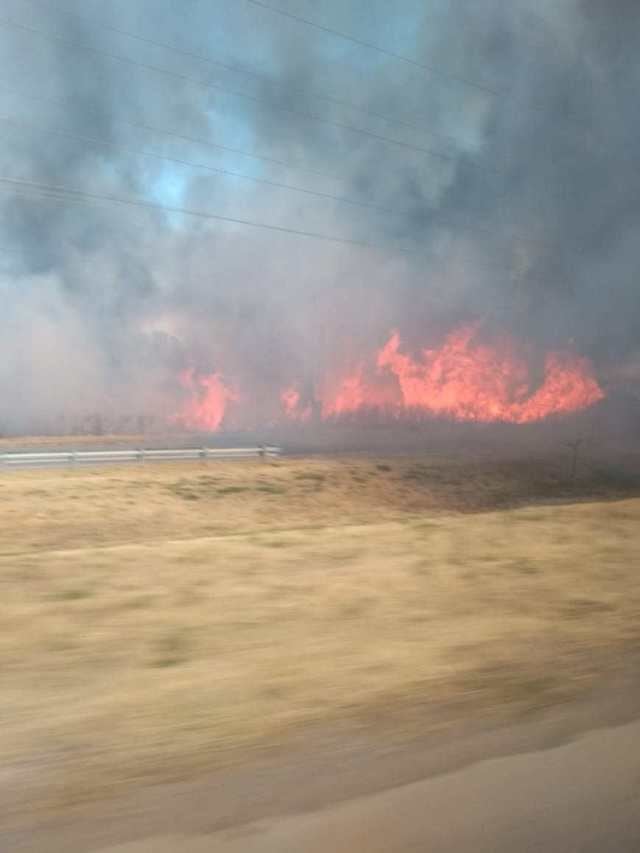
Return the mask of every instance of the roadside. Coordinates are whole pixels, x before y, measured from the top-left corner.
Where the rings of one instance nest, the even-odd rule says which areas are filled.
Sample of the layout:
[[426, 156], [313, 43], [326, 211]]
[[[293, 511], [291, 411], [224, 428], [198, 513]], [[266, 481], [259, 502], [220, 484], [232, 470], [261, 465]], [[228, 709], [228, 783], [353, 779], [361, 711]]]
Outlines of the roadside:
[[583, 701], [550, 709], [520, 723], [489, 727], [470, 718], [449, 730], [400, 746], [381, 736], [360, 738], [335, 730], [331, 736], [317, 733], [287, 751], [273, 751], [240, 766], [179, 783], [144, 787], [117, 798], [93, 803], [0, 830], [0, 846], [15, 853], [209, 853], [325, 853], [379, 853], [427, 850], [431, 853], [509, 853], [543, 849], [548, 853], [599, 853], [604, 849], [622, 853], [635, 853], [640, 835], [640, 723], [628, 721], [640, 717], [639, 660], [612, 663], [613, 674]]
[[291, 816], [208, 835], [156, 837], [136, 843], [106, 847], [101, 853], [311, 853], [407, 853], [427, 850], [433, 853], [524, 853], [543, 850], [547, 853], [601, 853], [604, 849], [618, 853], [636, 853], [640, 847], [640, 795], [637, 784], [640, 760], [636, 746], [640, 737], [640, 723], [622, 729], [593, 733], [574, 744], [548, 751], [487, 761], [454, 774], [431, 779], [310, 814]]
[[637, 566], [640, 502], [635, 485], [613, 476], [567, 483], [554, 465], [475, 463], [424, 456], [418, 458], [282, 460], [272, 463], [149, 466], [137, 471], [16, 472], [0, 479], [0, 583], [4, 626], [0, 638], [0, 764], [4, 806], [14, 814], [63, 807], [236, 766], [272, 750], [288, 751], [302, 738], [317, 742], [319, 731], [339, 732], [346, 745], [383, 738], [394, 752], [430, 732], [438, 735], [473, 715], [490, 726], [586, 696], [617, 657], [630, 654], [640, 645], [640, 589]]

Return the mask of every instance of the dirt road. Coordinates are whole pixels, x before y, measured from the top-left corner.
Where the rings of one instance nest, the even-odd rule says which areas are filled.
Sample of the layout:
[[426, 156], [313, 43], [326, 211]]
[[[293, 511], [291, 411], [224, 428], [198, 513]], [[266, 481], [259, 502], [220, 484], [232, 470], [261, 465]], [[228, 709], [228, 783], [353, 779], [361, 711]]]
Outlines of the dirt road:
[[594, 732], [571, 744], [545, 751], [485, 761], [463, 770], [349, 802], [319, 812], [248, 825], [211, 835], [154, 837], [133, 843], [101, 848], [101, 853], [295, 853], [408, 853], [415, 850], [436, 853], [526, 853], [539, 850], [548, 853], [603, 853], [638, 853], [640, 844], [640, 722], [623, 727]]
[[541, 850], [550, 853], [636, 853], [640, 850], [640, 709], [635, 665], [589, 700], [569, 707], [552, 709], [532, 721], [488, 729], [468, 729], [439, 736], [407, 750], [379, 741], [357, 743], [351, 736], [320, 749], [317, 741], [309, 743], [295, 754], [276, 754], [196, 780], [138, 788], [117, 799], [90, 804], [47, 818], [26, 816], [20, 825], [0, 826], [0, 849], [18, 853], [325, 853], [524, 853]]

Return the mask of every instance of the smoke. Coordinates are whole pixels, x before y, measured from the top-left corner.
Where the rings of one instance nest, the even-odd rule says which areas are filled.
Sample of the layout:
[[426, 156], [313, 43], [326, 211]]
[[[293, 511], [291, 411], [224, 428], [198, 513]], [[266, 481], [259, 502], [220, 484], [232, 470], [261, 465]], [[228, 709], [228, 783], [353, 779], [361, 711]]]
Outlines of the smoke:
[[[606, 371], [614, 364], [638, 364], [640, 316], [637, 147], [640, 13], [636, 3], [587, 0], [498, 2], [494, 0], [406, 0], [393, 12], [385, 1], [277, 0], [278, 7], [417, 61], [413, 65], [244, 2], [89, 0], [5, 0], [0, 29], [0, 176], [180, 208], [338, 238], [336, 242], [163, 210], [49, 197], [0, 182], [0, 430], [48, 430], [59, 419], [97, 410], [116, 417], [145, 411], [164, 418], [180, 395], [179, 376], [184, 368], [221, 373], [249, 393], [259, 415], [277, 403], [280, 388], [294, 381], [310, 382], [382, 344], [396, 327], [410, 348], [444, 336], [455, 323], [480, 318], [488, 328], [506, 329], [547, 348], [572, 346]], [[175, 160], [241, 173], [260, 181], [195, 168]], [[198, 54], [220, 60], [227, 68], [198, 59]], [[277, 187], [273, 183], [294, 186], [323, 196]]]

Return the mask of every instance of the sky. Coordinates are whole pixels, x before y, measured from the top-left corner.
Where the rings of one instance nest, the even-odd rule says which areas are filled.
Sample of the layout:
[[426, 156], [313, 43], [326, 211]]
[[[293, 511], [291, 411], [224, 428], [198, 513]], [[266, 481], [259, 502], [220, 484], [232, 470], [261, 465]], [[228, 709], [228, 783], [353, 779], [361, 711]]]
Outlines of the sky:
[[[93, 411], [169, 413], [180, 395], [179, 372], [189, 366], [204, 372], [221, 371], [267, 409], [279, 388], [294, 380], [312, 381], [382, 344], [396, 328], [408, 348], [425, 347], [469, 319], [535, 342], [539, 349], [572, 347], [593, 359], [602, 372], [639, 359], [638, 210], [637, 118], [639, 9], [629, 0], [613, 4], [600, 0], [472, 0], [326, 0], [273, 0], [274, 7], [320, 26], [312, 26], [245, 0], [4, 0], [0, 25], [0, 431], [49, 429], [56, 418]], [[114, 197], [150, 202], [148, 208], [115, 203]], [[69, 189], [93, 194], [103, 199], [70, 198]], [[350, 35], [363, 45], [323, 29]]]

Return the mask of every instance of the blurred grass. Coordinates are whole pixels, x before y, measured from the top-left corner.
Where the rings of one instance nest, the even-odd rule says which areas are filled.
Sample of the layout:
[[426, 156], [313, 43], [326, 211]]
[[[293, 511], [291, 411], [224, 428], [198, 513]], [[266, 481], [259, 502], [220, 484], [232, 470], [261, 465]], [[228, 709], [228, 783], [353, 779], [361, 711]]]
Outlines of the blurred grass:
[[384, 520], [406, 520], [409, 515], [430, 516], [453, 512], [475, 512], [534, 504], [567, 503], [588, 499], [640, 496], [640, 473], [601, 465], [574, 479], [567, 478], [565, 460], [474, 461], [429, 456], [381, 460], [362, 458], [295, 460], [256, 462], [163, 463], [92, 469], [10, 471], [0, 475], [0, 555], [45, 550], [225, 534], [278, 528], [342, 524], [367, 524]]
[[50, 768], [69, 797], [146, 777], [157, 779], [209, 765], [251, 745], [271, 743], [302, 727], [346, 720], [369, 726], [400, 719], [413, 726], [426, 725], [423, 708], [445, 702], [480, 713], [507, 708], [520, 712], [572, 698], [604, 670], [612, 653], [638, 646], [640, 635], [640, 500], [631, 486], [595, 478], [567, 482], [553, 465], [465, 463], [447, 459], [360, 459], [141, 466], [82, 470], [10, 472], [0, 478], [0, 576], [3, 628], [0, 634], [0, 760], [6, 767], [35, 760]]

